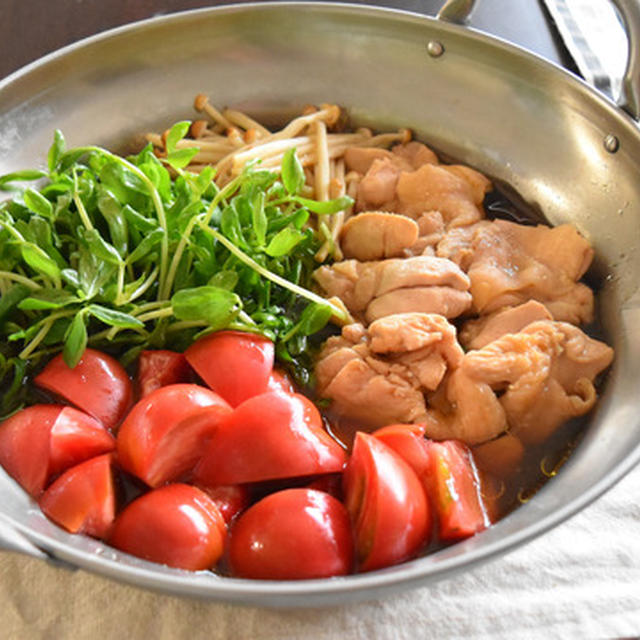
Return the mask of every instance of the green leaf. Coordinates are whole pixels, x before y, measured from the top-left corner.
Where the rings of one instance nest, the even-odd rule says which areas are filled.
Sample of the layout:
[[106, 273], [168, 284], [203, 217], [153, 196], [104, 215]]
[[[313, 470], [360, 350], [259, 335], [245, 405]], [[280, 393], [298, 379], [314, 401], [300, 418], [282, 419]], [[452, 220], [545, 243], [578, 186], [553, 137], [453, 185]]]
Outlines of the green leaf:
[[164, 236], [164, 232], [161, 228], [156, 228], [143, 238], [136, 248], [130, 253], [126, 260], [126, 264], [133, 264], [145, 257], [159, 244]]
[[28, 188], [23, 195], [24, 202], [29, 209], [35, 213], [47, 219], [51, 219], [53, 214], [53, 207], [51, 202], [37, 191]]
[[66, 149], [66, 143], [63, 135], [60, 130], [56, 129], [54, 133], [54, 140], [48, 152], [47, 159], [49, 171], [53, 173], [56, 169], [60, 160]]
[[166, 137], [166, 148], [168, 153], [172, 153], [176, 148], [177, 143], [185, 137], [189, 131], [191, 125], [191, 121], [181, 121], [174, 124], [170, 129]]
[[287, 192], [292, 195], [298, 194], [305, 182], [305, 177], [304, 170], [299, 160], [296, 155], [296, 149], [293, 148], [286, 151], [283, 158], [281, 170], [282, 181]]
[[0, 323], [4, 322], [5, 318], [9, 315], [18, 304], [32, 292], [30, 288], [22, 284], [13, 284], [0, 298]]
[[229, 206], [225, 207], [221, 215], [220, 226], [223, 234], [236, 245], [247, 249], [247, 244], [242, 229], [237, 209], [235, 207], [232, 202]]
[[17, 306], [22, 310], [43, 310], [56, 309], [80, 301], [76, 296], [67, 291], [58, 289], [46, 289], [32, 292], [30, 296], [23, 299]]
[[144, 233], [147, 233], [156, 229], [159, 228], [157, 220], [153, 219], [147, 218], [134, 209], [129, 205], [125, 205], [122, 209], [122, 213], [129, 224], [136, 229]]
[[213, 286], [231, 291], [233, 291], [238, 283], [239, 277], [238, 272], [231, 270], [220, 270], [211, 277], [208, 284]]
[[271, 240], [265, 250], [268, 255], [272, 257], [279, 257], [287, 255], [292, 251], [294, 247], [304, 239], [305, 234], [299, 230], [290, 227], [286, 227], [276, 234]]
[[142, 210], [149, 201], [148, 191], [146, 186], [139, 177], [115, 161], [112, 161], [105, 164], [100, 171], [100, 179], [105, 186], [113, 193], [120, 203], [130, 205], [135, 209]]
[[268, 222], [265, 210], [265, 201], [264, 192], [259, 191], [252, 200], [252, 223], [257, 242], [260, 247], [265, 245]]
[[297, 196], [292, 199], [298, 203], [313, 212], [319, 215], [331, 215], [343, 210], [347, 209], [353, 205], [354, 201], [350, 196], [343, 196], [334, 200], [324, 201], [317, 201]]
[[90, 230], [80, 228], [79, 233], [94, 255], [99, 259], [113, 265], [119, 265], [122, 261], [119, 253], [114, 246], [104, 240], [96, 228]]
[[189, 164], [194, 157], [199, 152], [199, 148], [195, 147], [191, 148], [178, 149], [168, 154], [166, 158], [166, 162], [175, 169], [181, 169], [189, 165]]
[[85, 322], [85, 314], [81, 309], [74, 317], [65, 336], [63, 352], [63, 358], [65, 362], [70, 368], [74, 368], [78, 363], [82, 357], [86, 348], [88, 337]]
[[13, 182], [28, 181], [32, 181], [37, 180], [46, 176], [45, 172], [38, 170], [34, 170], [26, 169], [28, 170], [17, 171], [0, 176], [0, 189], [4, 189], [5, 186]]
[[128, 241], [128, 227], [126, 219], [123, 213], [123, 208], [115, 196], [107, 189], [99, 185], [97, 204], [99, 210], [107, 222], [112, 243], [122, 258], [127, 253]]
[[59, 282], [60, 276], [60, 269], [56, 262], [51, 258], [39, 247], [32, 243], [23, 243], [20, 247], [22, 257], [29, 266], [36, 271], [52, 279], [56, 282]]
[[323, 329], [329, 321], [332, 315], [332, 310], [328, 305], [313, 303], [306, 306], [301, 315], [297, 325], [299, 334], [307, 336], [311, 335]]
[[217, 330], [225, 328], [235, 319], [242, 307], [242, 302], [238, 295], [227, 290], [213, 286], [204, 286], [178, 291], [172, 296], [171, 301], [175, 317], [181, 320], [204, 321], [208, 323], [211, 329]]
[[94, 317], [106, 324], [116, 327], [134, 329], [145, 327], [142, 321], [129, 314], [95, 304], [91, 304], [88, 308], [88, 312]]

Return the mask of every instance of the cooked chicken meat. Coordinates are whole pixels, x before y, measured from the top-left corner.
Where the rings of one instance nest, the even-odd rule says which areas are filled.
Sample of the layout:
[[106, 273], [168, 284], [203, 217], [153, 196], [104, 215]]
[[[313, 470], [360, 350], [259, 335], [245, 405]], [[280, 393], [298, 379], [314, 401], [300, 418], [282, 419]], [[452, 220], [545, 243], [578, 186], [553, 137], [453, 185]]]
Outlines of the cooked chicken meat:
[[404, 251], [416, 243], [419, 232], [419, 226], [415, 221], [405, 216], [382, 212], [364, 212], [351, 218], [344, 224], [341, 233], [341, 248], [345, 257], [365, 261], [370, 261], [402, 256]]
[[517, 305], [532, 299], [543, 302], [555, 320], [578, 324], [590, 322], [593, 317], [593, 294], [589, 288], [578, 281], [586, 271], [593, 257], [593, 249], [571, 224], [552, 228], [542, 225], [532, 227], [501, 220], [490, 222], [482, 222], [474, 226], [450, 231], [438, 246], [436, 255], [454, 260], [470, 277], [474, 311], [479, 314], [486, 314], [504, 307]]
[[449, 318], [458, 317], [470, 307], [471, 299], [468, 289], [470, 282], [467, 276], [452, 261], [432, 256], [419, 256], [403, 259], [390, 259], [381, 261], [363, 262], [349, 260], [322, 267], [316, 270], [314, 277], [328, 297], [338, 296], [354, 316], [362, 318], [368, 323], [390, 314], [414, 312], [437, 313]]
[[578, 328], [568, 323], [544, 320], [531, 323], [519, 332], [506, 334], [478, 350], [472, 350], [465, 354], [461, 365], [449, 378], [446, 384], [446, 398], [449, 403], [449, 412], [436, 409], [429, 410], [428, 435], [437, 439], [458, 438], [472, 445], [487, 441], [501, 434], [507, 428], [525, 444], [542, 442], [564, 422], [571, 418], [583, 415], [592, 408], [596, 400], [596, 392], [593, 384], [594, 378], [612, 362], [613, 350], [605, 344], [589, 337]]
[[372, 323], [368, 329], [359, 324], [344, 326], [341, 336], [331, 337], [322, 349], [315, 370], [319, 395], [332, 399], [332, 407], [337, 413], [370, 429], [398, 422], [418, 422], [425, 419], [426, 411], [424, 392], [437, 388], [448, 369], [458, 367], [464, 355], [457, 342], [455, 329], [444, 317], [435, 314], [409, 313], [389, 316]]
[[502, 336], [508, 333], [516, 333], [533, 322], [540, 320], [553, 320], [552, 316], [544, 305], [534, 300], [531, 300], [520, 305], [500, 310], [473, 320], [466, 321], [459, 334], [460, 343], [467, 349], [479, 349]]

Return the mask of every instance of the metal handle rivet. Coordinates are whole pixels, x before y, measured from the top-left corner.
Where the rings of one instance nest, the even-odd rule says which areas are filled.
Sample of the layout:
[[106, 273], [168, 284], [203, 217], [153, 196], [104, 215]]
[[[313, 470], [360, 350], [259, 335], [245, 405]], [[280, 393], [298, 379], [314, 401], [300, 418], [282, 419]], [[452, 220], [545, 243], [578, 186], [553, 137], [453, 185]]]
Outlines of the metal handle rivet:
[[614, 153], [618, 151], [620, 145], [619, 140], [614, 134], [609, 134], [605, 136], [603, 143], [606, 150], [611, 153]]
[[444, 52], [444, 47], [441, 42], [434, 40], [430, 40], [427, 45], [427, 51], [430, 56], [434, 58], [440, 57]]

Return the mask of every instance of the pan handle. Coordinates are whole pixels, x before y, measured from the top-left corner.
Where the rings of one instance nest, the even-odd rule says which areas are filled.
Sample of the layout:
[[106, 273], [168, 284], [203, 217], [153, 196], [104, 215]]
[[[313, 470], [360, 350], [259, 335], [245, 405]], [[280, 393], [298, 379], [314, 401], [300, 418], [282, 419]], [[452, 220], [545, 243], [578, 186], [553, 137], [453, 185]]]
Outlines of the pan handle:
[[629, 47], [627, 64], [622, 84], [622, 90], [618, 105], [636, 120], [640, 120], [640, 0], [611, 0], [620, 13], [629, 41]]
[[438, 13], [437, 18], [446, 22], [463, 25], [467, 23], [475, 4], [475, 0], [447, 0]]
[[[621, 95], [617, 104], [632, 117], [636, 120], [640, 120], [640, 0], [611, 0], [620, 13], [629, 41], [629, 48], [627, 64], [623, 79]], [[475, 0], [447, 0], [437, 14], [437, 19], [456, 24], [465, 25], [469, 19], [475, 4]]]

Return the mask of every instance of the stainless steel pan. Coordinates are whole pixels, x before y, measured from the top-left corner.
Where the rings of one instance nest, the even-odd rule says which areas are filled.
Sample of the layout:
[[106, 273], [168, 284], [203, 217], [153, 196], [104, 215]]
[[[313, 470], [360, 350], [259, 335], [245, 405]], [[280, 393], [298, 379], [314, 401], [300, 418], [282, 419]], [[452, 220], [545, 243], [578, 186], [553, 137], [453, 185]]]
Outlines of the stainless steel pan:
[[0, 173], [42, 163], [55, 127], [63, 130], [70, 144], [98, 143], [116, 148], [139, 133], [189, 115], [194, 94], [209, 93], [214, 103], [236, 106], [266, 118], [292, 112], [307, 103], [333, 101], [347, 106], [356, 122], [384, 127], [408, 126], [443, 154], [470, 164], [515, 189], [522, 201], [554, 223], [572, 221], [590, 238], [597, 252], [595, 275], [603, 284], [599, 299], [604, 330], [617, 355], [602, 399], [590, 420], [584, 440], [562, 470], [532, 500], [482, 534], [434, 554], [387, 570], [335, 579], [298, 582], [260, 582], [224, 578], [208, 573], [191, 574], [136, 560], [91, 539], [69, 535], [49, 522], [23, 491], [0, 470], [0, 546], [82, 568], [145, 587], [188, 596], [265, 605], [309, 606], [375, 597], [389, 591], [434, 581], [503, 553], [539, 535], [589, 504], [630, 470], [640, 459], [638, 384], [640, 377], [640, 155], [638, 55], [640, 8], [635, 0], [619, 0], [631, 38], [631, 52], [623, 105], [616, 105], [565, 71], [511, 45], [454, 23], [468, 15], [472, 1], [449, 2], [438, 19], [368, 7], [330, 4], [250, 4], [189, 12], [120, 28], [71, 46], [23, 69], [0, 83]]

